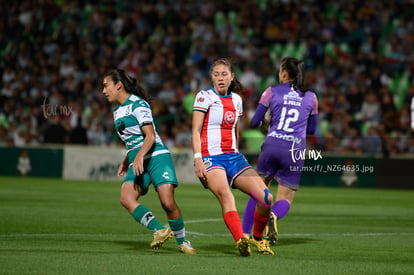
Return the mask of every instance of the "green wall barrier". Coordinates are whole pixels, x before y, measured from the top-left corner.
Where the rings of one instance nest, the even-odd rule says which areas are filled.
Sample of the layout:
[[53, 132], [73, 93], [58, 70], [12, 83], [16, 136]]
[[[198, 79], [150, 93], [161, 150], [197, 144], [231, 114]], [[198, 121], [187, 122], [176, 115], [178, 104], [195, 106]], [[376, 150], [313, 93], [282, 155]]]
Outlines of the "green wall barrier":
[[[305, 162], [302, 172], [301, 186], [323, 186], [357, 188], [379, 188], [402, 189], [414, 189], [414, 156], [410, 155], [385, 158], [366, 155], [327, 155], [317, 151], [310, 150], [303, 155]], [[84, 179], [93, 178], [99, 180], [107, 179], [118, 180], [115, 169], [123, 158], [121, 150], [116, 148], [106, 149], [90, 147], [65, 146], [67, 147], [29, 147], [25, 148], [5, 147], [0, 147], [0, 176], [14, 176], [18, 175], [25, 176], [52, 177], [70, 179]], [[179, 179], [183, 182], [198, 182], [194, 174], [192, 156], [192, 151], [189, 149], [173, 154]], [[259, 153], [244, 153], [248, 161], [255, 167]], [[99, 171], [98, 176], [91, 175], [91, 171]], [[101, 175], [103, 166], [105, 175]], [[297, 169], [293, 165], [291, 169]], [[107, 166], [112, 169], [107, 170]]]
[[375, 188], [376, 184], [377, 162], [375, 158], [371, 157], [349, 157], [351, 156], [343, 157], [325, 157], [315, 160], [306, 158], [302, 173], [301, 184], [303, 186], [307, 185], [330, 186], [359, 187], [366, 188]]
[[63, 150], [60, 148], [30, 148], [0, 147], [0, 176], [13, 176], [17, 175], [26, 176], [54, 177], [62, 178], [63, 156]]

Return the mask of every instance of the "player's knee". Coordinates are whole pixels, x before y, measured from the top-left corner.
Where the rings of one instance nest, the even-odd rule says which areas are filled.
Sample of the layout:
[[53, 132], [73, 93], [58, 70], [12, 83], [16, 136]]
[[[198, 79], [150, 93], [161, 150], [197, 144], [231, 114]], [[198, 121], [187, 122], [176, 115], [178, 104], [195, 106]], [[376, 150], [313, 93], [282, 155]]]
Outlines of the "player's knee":
[[123, 207], [127, 209], [130, 209], [132, 204], [135, 204], [136, 200], [135, 201], [129, 197], [127, 196], [122, 196], [121, 194], [120, 198], [120, 202]]
[[234, 199], [233, 193], [231, 192], [229, 188], [221, 188], [223, 189], [213, 190], [212, 191], [213, 193], [219, 201], [222, 204], [226, 202], [233, 201]]
[[123, 207], [128, 208], [128, 200], [125, 198], [121, 196], [120, 198], [120, 202]]
[[178, 207], [174, 200], [166, 200], [161, 202], [162, 207], [167, 214], [167, 215], [173, 213], [177, 210]]

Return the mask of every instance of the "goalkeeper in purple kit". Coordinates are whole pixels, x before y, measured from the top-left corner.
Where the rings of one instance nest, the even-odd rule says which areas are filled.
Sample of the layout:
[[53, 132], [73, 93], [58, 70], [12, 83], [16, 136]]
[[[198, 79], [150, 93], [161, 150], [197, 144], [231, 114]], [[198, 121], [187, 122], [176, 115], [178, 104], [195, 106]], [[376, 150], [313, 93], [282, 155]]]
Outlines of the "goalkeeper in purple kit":
[[[306, 150], [306, 134], [312, 134], [316, 131], [318, 111], [318, 105], [317, 98], [314, 92], [307, 90], [304, 86], [304, 63], [292, 57], [282, 59], [278, 76], [280, 84], [268, 87], [263, 93], [251, 122], [251, 127], [258, 127], [265, 118], [265, 114], [269, 109], [271, 118], [266, 138], [262, 146], [257, 165], [257, 171], [264, 179], [268, 187], [274, 178], [278, 183], [278, 188], [275, 202], [272, 207], [272, 215], [266, 230], [269, 243], [274, 244], [278, 241], [278, 235], [276, 221], [281, 219], [288, 213], [299, 185], [304, 160], [298, 152]], [[243, 233], [250, 236], [253, 221], [253, 215], [256, 203], [253, 198], [249, 198], [244, 212], [243, 223]], [[254, 246], [254, 239], [250, 238], [251, 242]]]

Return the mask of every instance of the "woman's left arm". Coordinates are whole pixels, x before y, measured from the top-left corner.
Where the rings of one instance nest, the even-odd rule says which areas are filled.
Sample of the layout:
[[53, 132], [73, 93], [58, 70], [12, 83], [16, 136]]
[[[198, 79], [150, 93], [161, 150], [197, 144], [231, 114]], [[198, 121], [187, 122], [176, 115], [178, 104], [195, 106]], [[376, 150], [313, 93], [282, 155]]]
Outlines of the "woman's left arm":
[[154, 144], [155, 140], [156, 137], [154, 128], [152, 122], [151, 124], [147, 124], [142, 126], [141, 129], [145, 137], [144, 140], [142, 147], [141, 147], [136, 156], [133, 163], [133, 172], [135, 175], [139, 175], [143, 173], [144, 170], [143, 163], [144, 156], [147, 154]]
[[235, 127], [235, 131], [236, 143], [237, 148], [239, 148], [240, 133], [239, 132], [239, 121], [240, 121], [239, 119], [236, 123]]

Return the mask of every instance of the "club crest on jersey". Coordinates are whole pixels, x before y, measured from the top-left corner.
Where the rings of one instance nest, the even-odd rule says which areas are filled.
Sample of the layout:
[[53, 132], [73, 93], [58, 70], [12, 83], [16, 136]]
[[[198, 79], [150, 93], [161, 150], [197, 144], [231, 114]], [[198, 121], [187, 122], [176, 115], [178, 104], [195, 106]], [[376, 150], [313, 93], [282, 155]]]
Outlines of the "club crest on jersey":
[[224, 123], [226, 123], [233, 124], [235, 120], [235, 116], [234, 112], [228, 111], [227, 111], [224, 116], [224, 120], [223, 118]]
[[303, 97], [302, 99], [297, 92], [295, 90], [291, 89], [291, 90], [288, 94], [283, 96], [284, 103], [282, 104], [286, 105], [301, 106], [302, 101]]
[[130, 104], [126, 106], [124, 110], [125, 110], [125, 115], [129, 115], [131, 113], [132, 105], [133, 104]]

